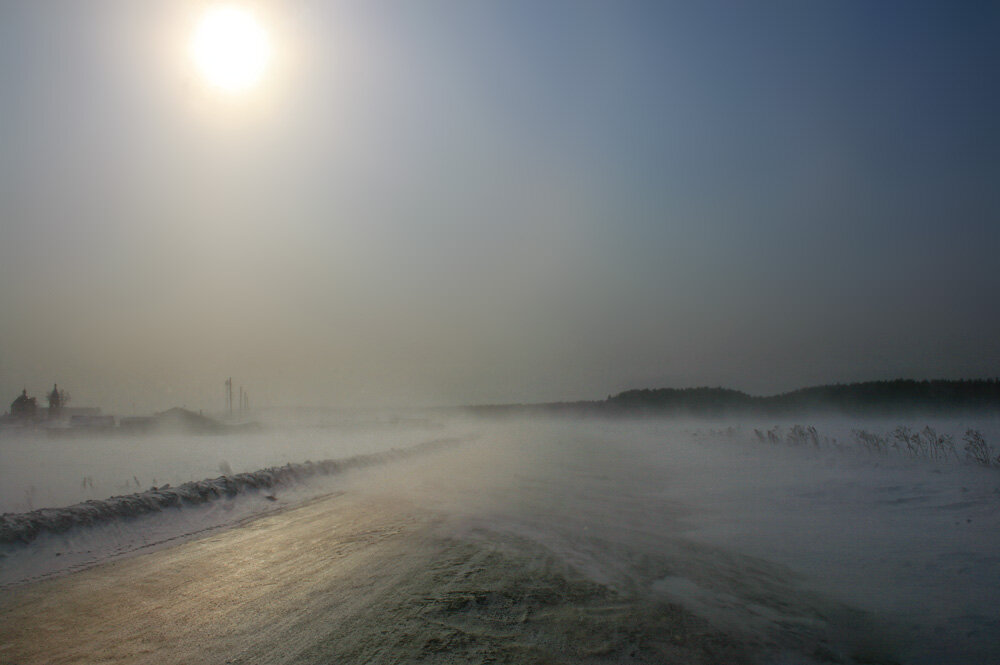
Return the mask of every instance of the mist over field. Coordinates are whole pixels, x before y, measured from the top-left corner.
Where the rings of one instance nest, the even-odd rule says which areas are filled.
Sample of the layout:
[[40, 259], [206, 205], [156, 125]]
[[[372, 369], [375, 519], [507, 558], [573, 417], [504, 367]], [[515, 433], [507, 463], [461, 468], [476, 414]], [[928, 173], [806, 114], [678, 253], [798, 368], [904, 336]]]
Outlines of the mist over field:
[[[959, 458], [937, 460], [866, 450], [851, 432], [860, 429], [887, 435], [900, 424], [958, 438], [974, 426], [989, 440], [1000, 440], [1000, 423], [990, 417], [915, 421], [820, 418], [812, 422], [818, 443], [788, 439], [798, 423], [678, 419], [482, 418], [460, 414], [413, 417], [318, 417], [252, 434], [153, 437], [143, 443], [142, 454], [121, 455], [127, 439], [1, 440], [5, 466], [36, 486], [35, 502], [47, 496], [72, 497], [81, 487], [60, 488], [66, 475], [26, 463], [26, 449], [52, 459], [61, 446], [65, 456], [92, 459], [94, 479], [142, 477], [172, 469], [173, 484], [219, 476], [216, 459], [227, 459], [234, 475], [257, 464], [274, 465], [365, 454], [437, 440], [448, 444], [406, 459], [386, 459], [371, 466], [291, 479], [266, 488], [215, 497], [203, 504], [182, 503], [150, 513], [40, 534], [29, 543], [3, 544], [0, 581], [15, 588], [27, 581], [210, 534], [254, 516], [277, 515], [324, 497], [331, 509], [363, 499], [396, 502], [427, 517], [433, 538], [448, 540], [447, 553], [466, 546], [502, 551], [520, 561], [557, 561], [573, 579], [584, 580], [649, 614], [664, 603], [681, 608], [702, 626], [697, 634], [726, 634], [729, 646], [710, 657], [733, 662], [824, 662], [835, 656], [852, 662], [979, 663], [998, 657], [993, 591], [1000, 582], [1000, 471]], [[643, 658], [667, 657], [649, 645], [656, 630], [640, 622], [633, 626]], [[761, 441], [754, 430], [778, 432], [781, 441]], [[100, 479], [84, 493], [102, 495]], [[485, 567], [501, 577], [507, 563]], [[611, 639], [608, 655], [626, 647]]]
[[260, 427], [233, 434], [195, 434], [172, 428], [154, 433], [63, 432], [65, 436], [54, 436], [46, 430], [6, 431], [0, 434], [0, 512], [25, 512], [38, 508], [63, 506], [82, 501], [142, 491], [154, 486], [175, 485], [225, 474], [248, 472], [288, 463], [334, 459], [404, 447], [452, 434], [441, 421], [373, 412], [340, 412], [332, 410], [264, 411], [259, 421]]
[[1000, 422], [1000, 196], [1000, 3], [974, 0], [650, 1], [286, 0], [0, 0], [0, 663], [71, 663], [504, 663], [508, 665], [877, 663], [881, 665], [1000, 662]]

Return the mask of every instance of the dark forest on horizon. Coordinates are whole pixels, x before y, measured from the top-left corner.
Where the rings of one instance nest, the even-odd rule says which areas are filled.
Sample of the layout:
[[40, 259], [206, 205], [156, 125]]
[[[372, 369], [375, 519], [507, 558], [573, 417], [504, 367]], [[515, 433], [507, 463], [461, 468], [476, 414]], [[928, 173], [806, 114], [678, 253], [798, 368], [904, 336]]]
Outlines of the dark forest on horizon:
[[606, 400], [527, 404], [481, 405], [472, 407], [472, 411], [486, 415], [514, 415], [520, 413], [542, 413], [596, 415], [686, 415], [714, 417], [748, 415], [782, 416], [810, 412], [870, 416], [912, 413], [935, 415], [951, 415], [965, 413], [1000, 413], [1000, 378], [987, 379], [941, 380], [917, 380], [901, 379], [815, 386], [770, 396], [754, 396], [741, 391], [720, 387], [633, 389], [609, 396]]

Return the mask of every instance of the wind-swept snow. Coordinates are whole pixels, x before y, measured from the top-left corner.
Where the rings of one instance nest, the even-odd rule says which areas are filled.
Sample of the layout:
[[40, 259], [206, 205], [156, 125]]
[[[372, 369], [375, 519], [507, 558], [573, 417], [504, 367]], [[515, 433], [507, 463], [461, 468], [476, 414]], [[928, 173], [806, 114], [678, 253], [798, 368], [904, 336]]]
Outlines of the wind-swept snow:
[[[383, 588], [385, 597], [360, 596], [356, 614], [337, 615], [344, 626], [297, 613], [282, 621], [284, 627], [314, 620], [343, 632], [343, 642], [315, 648], [328, 656], [374, 657], [379, 643], [403, 659], [450, 653], [476, 656], [477, 643], [502, 662], [521, 662], [503, 646], [519, 635], [540, 650], [552, 648], [580, 626], [590, 626], [607, 655], [586, 657], [593, 662], [629, 661], [631, 650], [653, 663], [669, 652], [690, 662], [738, 662], [747, 654], [766, 654], [760, 662], [895, 662], [920, 664], [1000, 662], [995, 598], [1000, 592], [1000, 472], [955, 458], [933, 459], [874, 453], [848, 443], [853, 428], [890, 433], [898, 423], [816, 422], [817, 437], [837, 438], [837, 446], [761, 441], [753, 432], [774, 423], [512, 419], [463, 423], [478, 439], [401, 459], [399, 464], [371, 464], [353, 474], [322, 475], [227, 496], [234, 475], [189, 491], [223, 498], [179, 509], [171, 504], [144, 517], [112, 520], [3, 546], [0, 570], [8, 583], [47, 575], [57, 558], [65, 571], [107, 556], [280, 509], [303, 526], [287, 536], [287, 552], [271, 548], [258, 553], [287, 574], [288, 594], [296, 583], [292, 560], [314, 572], [363, 540], [320, 547], [338, 528], [338, 505], [396, 506], [419, 530], [397, 529], [394, 514], [372, 513], [371, 544], [402, 538], [382, 562], [397, 561], [406, 569], [394, 587], [368, 577], [336, 582], [331, 588]], [[979, 427], [990, 443], [997, 444], [995, 422], [932, 422], [938, 432], [960, 436], [966, 427]], [[675, 653], [653, 641], [682, 624]], [[401, 629], [381, 624], [366, 606], [399, 618]], [[303, 523], [293, 506], [313, 500]], [[286, 515], [271, 513], [266, 522], [282, 529]], [[525, 584], [535, 575], [546, 583], [533, 591]], [[409, 560], [410, 553], [427, 550], [431, 559]], [[258, 645], [277, 657], [281, 646]], [[603, 633], [595, 616], [608, 612]], [[906, 423], [916, 431], [928, 423]], [[361, 513], [348, 518], [364, 525]]]
[[24, 513], [6, 513], [0, 516], [0, 544], [33, 541], [41, 532], [60, 533], [76, 527], [97, 525], [118, 519], [136, 517], [174, 507], [192, 506], [254, 490], [268, 489], [303, 481], [316, 476], [328, 476], [350, 470], [403, 459], [458, 443], [458, 439], [440, 439], [426, 442], [406, 449], [398, 449], [337, 460], [326, 460], [318, 462], [291, 463], [247, 473], [243, 473], [184, 483], [177, 487], [165, 486], [127, 495], [114, 496], [104, 500], [92, 500], [62, 508], [46, 508]]

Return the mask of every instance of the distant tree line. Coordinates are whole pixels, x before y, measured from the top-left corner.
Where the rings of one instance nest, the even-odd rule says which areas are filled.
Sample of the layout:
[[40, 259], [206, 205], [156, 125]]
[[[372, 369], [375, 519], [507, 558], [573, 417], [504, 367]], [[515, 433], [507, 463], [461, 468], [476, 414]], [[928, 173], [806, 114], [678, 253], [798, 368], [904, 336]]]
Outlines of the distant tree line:
[[964, 380], [911, 380], [903, 379], [817, 386], [771, 396], [753, 396], [740, 391], [719, 387], [634, 389], [610, 396], [605, 400], [536, 404], [491, 405], [472, 407], [474, 411], [486, 415], [514, 415], [528, 413], [547, 413], [579, 415], [621, 415], [666, 414], [705, 416], [750, 415], [777, 416], [808, 412], [827, 412], [854, 415], [887, 415], [904, 413], [937, 414], [1000, 412], [1000, 378]]
[[723, 415], [727, 413], [754, 413], [777, 415], [809, 411], [830, 411], [851, 414], [877, 415], [912, 411], [943, 414], [961, 412], [1000, 411], [1000, 379], [952, 380], [897, 380], [827, 385], [805, 388], [772, 396], [760, 397], [725, 388], [658, 389], [630, 390], [608, 398], [604, 403], [611, 410], [646, 410], [686, 412], [703, 415]]

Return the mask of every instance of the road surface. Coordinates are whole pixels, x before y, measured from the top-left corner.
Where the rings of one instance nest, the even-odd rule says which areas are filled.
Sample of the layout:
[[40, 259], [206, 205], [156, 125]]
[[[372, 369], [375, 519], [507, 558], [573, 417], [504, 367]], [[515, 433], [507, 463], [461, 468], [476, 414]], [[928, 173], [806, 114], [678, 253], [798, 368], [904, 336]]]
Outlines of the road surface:
[[0, 664], [105, 663], [735, 663], [893, 662], [871, 648], [859, 615], [798, 588], [795, 579], [779, 566], [668, 536], [681, 516], [672, 508], [658, 512], [648, 500], [629, 502], [619, 479], [596, 474], [588, 484], [581, 470], [557, 473], [540, 458], [525, 466], [523, 457], [506, 457], [483, 451], [457, 450], [387, 469], [366, 471], [333, 494], [165, 549], [110, 561], [83, 571], [6, 590], [0, 603]]

